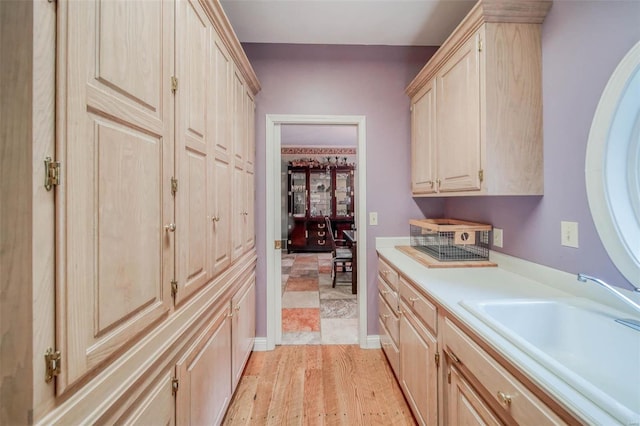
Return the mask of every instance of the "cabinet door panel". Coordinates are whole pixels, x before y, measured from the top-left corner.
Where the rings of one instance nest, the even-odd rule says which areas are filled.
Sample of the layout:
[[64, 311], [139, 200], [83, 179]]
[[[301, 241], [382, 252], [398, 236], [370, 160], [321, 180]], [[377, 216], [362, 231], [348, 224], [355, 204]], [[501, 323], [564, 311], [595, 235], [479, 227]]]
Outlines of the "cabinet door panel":
[[255, 176], [252, 171], [247, 170], [244, 175], [245, 183], [245, 191], [243, 195], [245, 196], [245, 225], [243, 230], [244, 234], [244, 250], [245, 252], [253, 247], [255, 243], [255, 214], [254, 210], [255, 198], [255, 184], [254, 180]]
[[412, 154], [411, 158], [412, 164], [412, 192], [415, 194], [434, 193], [436, 189], [436, 179], [437, 179], [435, 166], [436, 160], [436, 141], [435, 137], [436, 121], [435, 108], [436, 96], [433, 81], [430, 81], [425, 88], [412, 105]]
[[233, 130], [234, 154], [236, 166], [243, 167], [246, 159], [246, 114], [245, 116], [246, 100], [244, 84], [241, 76], [235, 71], [232, 78], [233, 102]]
[[413, 318], [410, 322], [407, 314], [408, 308], [403, 303], [401, 309], [405, 313], [400, 320], [400, 359], [401, 385], [416, 417], [421, 424], [432, 425], [437, 424], [437, 369], [435, 363], [435, 357], [437, 341], [433, 336], [419, 325]]
[[493, 413], [456, 369], [451, 367], [449, 372], [447, 400], [446, 419], [447, 424], [456, 425], [478, 426], [493, 425], [497, 426], [502, 424]]
[[232, 384], [234, 391], [240, 379], [246, 362], [253, 348], [255, 335], [255, 273], [253, 273], [243, 286], [243, 287], [232, 300], [233, 318], [233, 341], [232, 345], [233, 351], [232, 365], [233, 377]]
[[232, 94], [230, 91], [231, 75], [233, 71], [233, 66], [228, 53], [221, 41], [213, 31], [213, 35], [212, 50], [212, 71], [213, 77], [212, 82], [213, 86], [212, 91], [213, 99], [212, 112], [213, 110], [214, 129], [213, 140], [215, 149], [219, 155], [226, 155], [230, 159], [233, 147], [231, 141], [233, 134], [232, 123]]
[[146, 425], [171, 426], [175, 425], [175, 399], [173, 393], [172, 381], [173, 377], [173, 367], [171, 370], [162, 374], [159, 380], [150, 387], [145, 393], [144, 398], [132, 414], [125, 419], [117, 421], [116, 424], [137, 425], [144, 426]]
[[[56, 341], [62, 355], [62, 372], [57, 381], [58, 394], [122, 347], [135, 341], [139, 334], [168, 312], [170, 304], [170, 281], [173, 274], [173, 240], [164, 231], [163, 225], [173, 221], [173, 200], [170, 190], [174, 150], [171, 133], [173, 102], [169, 86], [172, 54], [173, 6], [167, 2], [111, 2], [86, 1], [65, 3], [58, 12], [62, 35], [58, 49], [57, 157], [62, 163], [62, 185], [56, 189], [57, 228], [56, 283]], [[128, 29], [125, 35], [122, 30], [124, 24]]]
[[228, 306], [220, 311], [176, 365], [176, 374], [179, 381], [179, 389], [176, 395], [176, 411], [177, 425], [193, 425], [220, 424], [231, 397], [231, 322], [228, 317], [229, 310]]
[[213, 188], [213, 205], [212, 209], [215, 220], [212, 220], [213, 237], [212, 239], [213, 245], [212, 250], [214, 262], [213, 268], [214, 276], [221, 272], [230, 265], [231, 260], [232, 192], [232, 165], [226, 160], [226, 156], [220, 157], [216, 154], [214, 165], [215, 184]]
[[438, 145], [438, 177], [441, 181], [438, 189], [442, 192], [447, 191], [480, 190], [479, 171], [481, 167], [480, 160], [481, 141], [480, 136], [480, 74], [479, 53], [477, 47], [479, 35], [468, 40], [447, 62], [437, 75], [437, 126], [436, 130]]
[[246, 218], [246, 206], [245, 204], [247, 199], [246, 190], [246, 184], [245, 173], [243, 169], [236, 166], [233, 169], [233, 192], [234, 196], [232, 198], [232, 215], [231, 219], [232, 225], [232, 234], [231, 238], [232, 242], [232, 259], [235, 259], [241, 256], [244, 251], [244, 242]]
[[207, 198], [210, 192], [210, 168], [208, 164], [212, 157], [207, 145], [209, 136], [207, 121], [207, 95], [209, 88], [208, 84], [210, 27], [207, 18], [197, 2], [182, 0], [178, 2], [178, 15], [176, 21], [176, 39], [177, 43], [176, 64], [179, 83], [177, 94], [176, 119], [176, 134], [179, 157], [176, 167], [179, 181], [179, 189], [176, 195], [178, 206], [176, 214], [177, 265], [176, 276], [179, 288], [174, 301], [179, 303], [203, 286], [213, 275], [210, 259], [210, 212], [208, 211]]

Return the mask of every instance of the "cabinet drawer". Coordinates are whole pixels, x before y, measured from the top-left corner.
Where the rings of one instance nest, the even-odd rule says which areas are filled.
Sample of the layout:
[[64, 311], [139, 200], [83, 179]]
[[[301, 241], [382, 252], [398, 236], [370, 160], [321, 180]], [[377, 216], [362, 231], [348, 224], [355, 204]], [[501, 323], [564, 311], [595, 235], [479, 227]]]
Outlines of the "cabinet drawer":
[[323, 231], [327, 231], [327, 227], [325, 222], [321, 222], [308, 222], [307, 227], [308, 230], [311, 235], [312, 232]]
[[325, 228], [325, 230], [320, 230], [314, 229], [308, 231], [308, 238], [311, 239], [317, 239], [324, 240], [328, 239], [328, 232]]
[[330, 244], [328, 240], [323, 237], [317, 237], [315, 238], [308, 238], [307, 241], [307, 246], [314, 247], [325, 247], [330, 250]]
[[385, 280], [378, 274], [378, 287], [379, 293], [396, 315], [399, 308], [397, 292], [391, 288]]
[[380, 338], [381, 346], [397, 379], [399, 379], [399, 364], [400, 360], [399, 355], [399, 350], [392, 338], [391, 338], [387, 329], [381, 318], [379, 318], [379, 326]]
[[379, 293], [378, 298], [378, 305], [380, 321], [384, 323], [391, 337], [396, 345], [400, 344], [399, 343], [399, 319], [395, 312], [391, 309], [387, 303]]
[[400, 278], [399, 292], [400, 296], [417, 317], [436, 335], [437, 330], [437, 308], [404, 279]]
[[565, 424], [557, 415], [520, 382], [446, 317], [444, 324], [444, 345], [448, 353], [453, 355], [452, 363], [460, 365], [478, 380], [486, 390], [487, 397], [491, 396], [518, 424], [555, 425]]
[[398, 285], [399, 275], [396, 270], [383, 260], [379, 257], [379, 263], [378, 268], [379, 274], [389, 285], [394, 291], [398, 291]]

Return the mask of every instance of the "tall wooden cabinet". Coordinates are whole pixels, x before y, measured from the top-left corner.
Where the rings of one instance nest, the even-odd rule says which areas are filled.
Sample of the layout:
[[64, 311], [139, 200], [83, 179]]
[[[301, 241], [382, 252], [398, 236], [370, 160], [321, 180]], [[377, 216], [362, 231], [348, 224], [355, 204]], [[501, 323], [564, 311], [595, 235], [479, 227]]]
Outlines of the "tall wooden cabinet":
[[353, 165], [344, 165], [324, 167], [315, 165], [299, 166], [289, 165], [288, 170], [288, 242], [287, 247], [289, 251], [331, 251], [331, 245], [328, 241], [327, 230], [324, 218], [329, 217], [334, 233], [334, 238], [343, 240], [342, 230], [352, 229], [354, 222], [354, 212], [355, 174]]
[[[3, 364], [6, 349], [23, 358], [22, 370], [2, 371], [2, 388], [9, 386], [31, 389], [29, 396], [15, 392], [15, 411], [2, 413], [2, 424], [55, 423], [199, 424], [220, 421], [253, 346], [255, 331], [254, 140], [254, 97], [261, 87], [217, 0], [124, 1], [88, 1], [32, 4], [31, 50], [44, 52], [57, 33], [55, 57], [32, 74], [38, 87], [31, 100], [34, 110], [47, 111], [39, 125], [50, 130], [36, 134], [19, 150], [7, 151], [15, 162], [25, 154], [31, 156], [32, 186], [20, 190], [31, 198], [28, 214], [47, 212], [49, 219], [24, 228], [25, 233], [51, 242], [26, 255], [34, 270], [29, 279], [16, 279], [35, 297], [21, 300], [28, 317], [13, 324], [5, 322], [5, 303], [2, 299]], [[20, 345], [9, 345], [4, 336], [23, 336]], [[45, 156], [53, 159], [44, 169]]]
[[551, 5], [551, 1], [522, 2], [515, 0], [488, 1], [480, 0], [409, 85], [406, 90], [412, 104], [412, 191], [414, 196], [496, 195], [541, 195], [543, 191], [543, 179], [541, 25]]

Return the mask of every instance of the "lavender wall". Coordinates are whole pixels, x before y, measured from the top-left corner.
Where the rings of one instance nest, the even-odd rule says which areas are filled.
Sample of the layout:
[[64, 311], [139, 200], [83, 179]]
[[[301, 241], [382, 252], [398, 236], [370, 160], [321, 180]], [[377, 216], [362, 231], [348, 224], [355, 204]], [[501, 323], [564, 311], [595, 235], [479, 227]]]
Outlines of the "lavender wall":
[[376, 270], [375, 238], [379, 236], [395, 236], [408, 234], [408, 220], [415, 217], [443, 215], [444, 201], [439, 199], [413, 201], [410, 191], [410, 124], [409, 101], [403, 90], [434, 52], [435, 48], [421, 47], [250, 44], [244, 44], [244, 49], [263, 87], [256, 100], [256, 208], [257, 212], [256, 241], [258, 256], [257, 275], [256, 332], [258, 336], [266, 336], [266, 289], [265, 240], [266, 224], [264, 220], [266, 204], [265, 193], [265, 114], [307, 114], [366, 115], [367, 153], [367, 211], [378, 211], [379, 225], [367, 227], [368, 237], [366, 242], [368, 265], [368, 334], [377, 334]]
[[[624, 55], [640, 38], [640, 1], [556, 1], [546, 19], [542, 30], [545, 188], [543, 197], [496, 197], [448, 199], [445, 203], [445, 214], [472, 220], [486, 221], [496, 227], [504, 229], [504, 248], [499, 250], [511, 255], [572, 273], [582, 272], [594, 275], [621, 287], [629, 286], [628, 282], [618, 271], [609, 258], [598, 236], [590, 213], [586, 194], [584, 169], [587, 140], [594, 113], [602, 92], [611, 74]], [[579, 225], [579, 249], [560, 246], [560, 220], [578, 221]]]

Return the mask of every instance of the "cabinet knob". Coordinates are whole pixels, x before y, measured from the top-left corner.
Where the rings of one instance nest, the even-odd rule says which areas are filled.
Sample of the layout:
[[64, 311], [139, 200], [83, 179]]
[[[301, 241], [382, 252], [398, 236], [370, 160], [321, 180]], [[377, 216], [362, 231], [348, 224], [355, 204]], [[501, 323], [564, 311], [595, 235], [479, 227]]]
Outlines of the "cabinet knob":
[[168, 232], [174, 232], [176, 229], [176, 225], [174, 223], [170, 223], [170, 224], [164, 226], [165, 231]]
[[497, 394], [498, 398], [502, 401], [503, 404], [510, 406], [512, 401], [512, 400], [511, 396], [501, 391], [498, 391]]
[[212, 216], [211, 220], [214, 222], [219, 222], [220, 220], [221, 219], [217, 216]]

